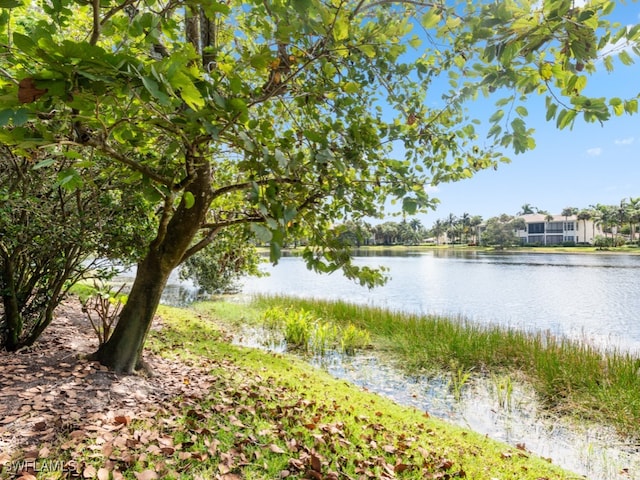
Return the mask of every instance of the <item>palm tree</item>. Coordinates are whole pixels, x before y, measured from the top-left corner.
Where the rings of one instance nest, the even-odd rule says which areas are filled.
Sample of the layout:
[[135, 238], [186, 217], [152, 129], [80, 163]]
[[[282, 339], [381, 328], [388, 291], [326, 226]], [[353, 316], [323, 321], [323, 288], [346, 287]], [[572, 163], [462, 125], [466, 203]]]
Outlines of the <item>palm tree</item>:
[[522, 205], [520, 210], [517, 215], [524, 215], [531, 214], [535, 213], [536, 210], [539, 210], [535, 207], [533, 207], [528, 203], [524, 203], [526, 204]]
[[445, 224], [442, 220], [438, 219], [434, 222], [434, 224], [431, 230], [431, 234], [436, 237], [436, 244], [439, 245], [440, 241], [440, 237], [444, 234], [445, 230]]
[[[545, 213], [545, 221], [547, 224], [553, 221], [554, 218], [553, 215], [545, 211], [544, 212], [540, 211], [537, 213]], [[547, 245], [547, 231], [549, 230], [549, 226], [545, 224], [545, 227], [544, 244]]]
[[[593, 215], [592, 216], [592, 211], [588, 209], [582, 209], [584, 210], [580, 210], [577, 214], [577, 220], [579, 221], [583, 221], [584, 239], [585, 244], [587, 242], [586, 229], [586, 221], [591, 219]], [[594, 231], [592, 237], [596, 235]], [[579, 242], [579, 238], [578, 237], [577, 242]]]
[[630, 226], [630, 238], [632, 243], [635, 242], [636, 232], [636, 228], [640, 220], [640, 197], [633, 198], [629, 197], [627, 204], [627, 213]]
[[474, 215], [476, 216], [471, 217], [469, 224], [471, 229], [473, 233], [473, 243], [476, 244], [478, 243], [478, 226], [482, 224], [483, 220], [482, 216], [478, 215]]
[[452, 213], [451, 212], [448, 216], [446, 221], [448, 226], [447, 231], [447, 235], [450, 240], [450, 243], [455, 243], [456, 230], [456, 226], [458, 221], [457, 217]]
[[467, 243], [469, 230], [470, 222], [471, 217], [469, 213], [465, 212], [464, 212], [460, 218], [461, 227], [463, 238], [462, 237], [463, 243]]
[[[615, 211], [617, 207], [608, 205], [597, 204], [591, 207], [594, 209], [594, 225], [599, 225], [606, 237], [606, 231], [608, 228], [611, 232], [611, 228], [615, 222]], [[612, 234], [612, 241], [613, 239], [613, 232]]]
[[577, 208], [573, 207], [566, 207], [562, 210], [561, 215], [565, 216], [565, 222], [563, 227], [563, 231], [567, 230], [568, 218], [568, 216], [571, 216], [577, 214], [578, 210]]

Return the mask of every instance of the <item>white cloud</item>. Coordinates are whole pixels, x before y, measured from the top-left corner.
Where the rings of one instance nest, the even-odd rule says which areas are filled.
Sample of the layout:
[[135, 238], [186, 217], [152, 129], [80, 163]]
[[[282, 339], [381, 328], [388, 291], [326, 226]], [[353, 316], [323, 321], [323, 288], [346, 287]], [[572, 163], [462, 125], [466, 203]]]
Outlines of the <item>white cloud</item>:
[[628, 138], [617, 139], [613, 142], [617, 145], [630, 145], [634, 143], [635, 139], [632, 137], [626, 137]]
[[603, 149], [599, 147], [595, 147], [587, 150], [587, 155], [592, 156], [599, 156], [603, 153]]

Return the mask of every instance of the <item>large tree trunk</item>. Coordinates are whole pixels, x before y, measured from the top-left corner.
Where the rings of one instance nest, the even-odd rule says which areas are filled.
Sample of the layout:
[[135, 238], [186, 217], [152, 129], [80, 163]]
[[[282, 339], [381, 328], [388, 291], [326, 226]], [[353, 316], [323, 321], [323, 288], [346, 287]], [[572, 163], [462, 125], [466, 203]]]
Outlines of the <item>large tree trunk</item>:
[[194, 163], [197, 174], [186, 190], [193, 194], [194, 204], [188, 207], [185, 202], [184, 197], [166, 225], [160, 224], [158, 236], [150, 246], [147, 255], [139, 262], [135, 279], [126, 303], [120, 314], [118, 322], [110, 338], [100, 347], [93, 357], [106, 366], [120, 373], [132, 373], [142, 365], [142, 351], [164, 288], [170, 274], [182, 261], [185, 253], [198, 232], [204, 220], [211, 201], [210, 172], [210, 163], [198, 158]]
[[118, 323], [108, 341], [102, 345], [96, 353], [95, 358], [103, 364], [119, 372], [132, 373], [140, 364], [144, 343], [152, 323], [162, 293], [172, 269], [169, 265], [163, 265], [161, 257], [157, 252], [152, 252], [138, 264], [135, 280], [126, 303], [121, 311]]

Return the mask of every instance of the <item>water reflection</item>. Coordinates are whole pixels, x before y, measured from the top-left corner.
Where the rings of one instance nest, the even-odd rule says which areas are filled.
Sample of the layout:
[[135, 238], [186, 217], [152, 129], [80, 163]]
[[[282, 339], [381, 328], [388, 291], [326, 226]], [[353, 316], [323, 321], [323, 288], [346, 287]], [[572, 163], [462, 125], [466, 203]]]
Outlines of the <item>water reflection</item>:
[[[446, 377], [407, 375], [390, 359], [367, 351], [353, 356], [346, 356], [330, 351], [326, 356], [301, 357], [336, 377], [390, 398], [399, 404], [411, 407], [512, 445], [521, 447], [591, 480], [626, 480], [639, 477], [635, 474], [640, 471], [640, 457], [634, 444], [621, 439], [610, 429], [593, 426], [572, 424], [561, 418], [542, 415], [533, 390], [506, 377], [472, 377], [461, 389], [461, 394], [457, 399]], [[269, 334], [259, 329], [247, 329], [233, 339], [236, 344], [283, 353], [287, 348], [283, 342], [264, 342]]]
[[442, 249], [401, 256], [377, 255], [356, 258], [356, 265], [373, 267], [383, 265], [388, 268], [391, 279], [385, 286], [371, 290], [361, 287], [340, 274], [320, 275], [308, 271], [299, 257], [283, 257], [277, 267], [265, 265], [264, 270], [270, 273], [269, 277], [244, 279], [243, 293], [281, 294], [328, 299], [336, 299], [421, 314], [459, 315], [481, 323], [490, 323], [527, 330], [547, 330], [554, 334], [586, 341], [605, 348], [622, 348], [640, 352], [640, 325], [634, 312], [640, 311], [639, 277], [640, 255], [526, 254], [475, 252]]

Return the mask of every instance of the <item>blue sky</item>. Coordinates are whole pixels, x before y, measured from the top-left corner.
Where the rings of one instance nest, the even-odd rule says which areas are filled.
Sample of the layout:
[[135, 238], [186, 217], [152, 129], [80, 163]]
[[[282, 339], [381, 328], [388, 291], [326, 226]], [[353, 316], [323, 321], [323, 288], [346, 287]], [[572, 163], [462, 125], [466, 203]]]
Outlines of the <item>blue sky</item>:
[[[465, 212], [487, 218], [504, 213], [515, 214], [524, 203], [558, 214], [566, 206], [585, 208], [593, 204], [618, 204], [624, 197], [640, 197], [640, 115], [616, 117], [602, 124], [577, 120], [573, 130], [557, 130], [554, 122], [545, 122], [543, 107], [529, 106], [528, 124], [536, 130], [535, 136], [537, 147], [532, 151], [519, 155], [511, 155], [512, 163], [501, 165], [497, 171], [491, 170], [480, 172], [470, 179], [455, 183], [439, 185], [431, 194], [441, 201], [436, 211], [419, 217], [427, 227], [439, 218], [444, 218], [450, 214], [460, 215]], [[589, 78], [588, 91], [593, 96], [632, 98], [640, 94], [640, 58], [629, 68], [617, 64], [613, 73], [607, 73], [602, 67], [596, 76]], [[625, 5], [619, 3], [611, 18], [628, 25], [640, 22], [640, 5], [633, 3]]]

